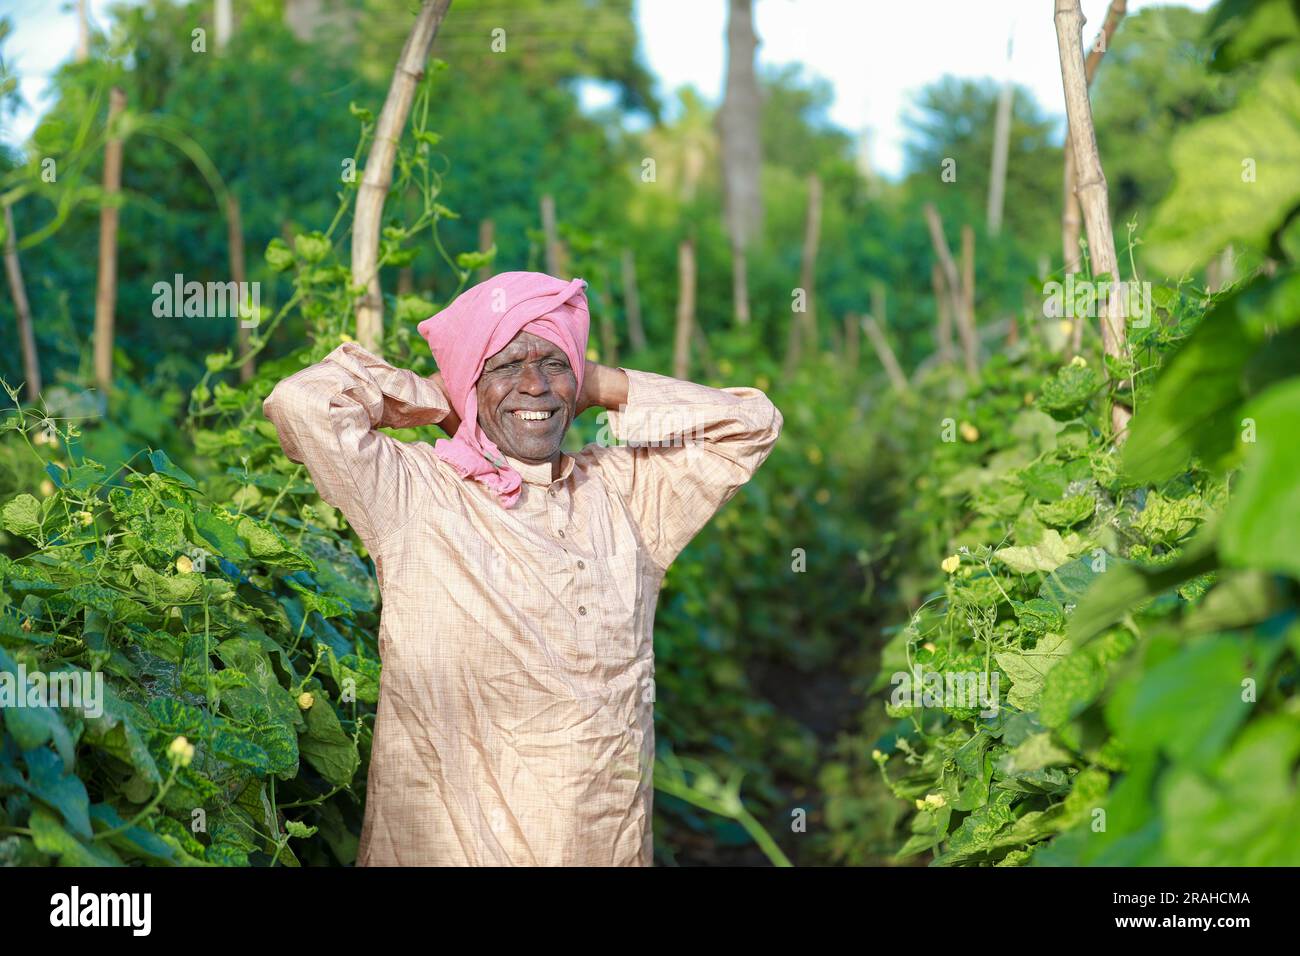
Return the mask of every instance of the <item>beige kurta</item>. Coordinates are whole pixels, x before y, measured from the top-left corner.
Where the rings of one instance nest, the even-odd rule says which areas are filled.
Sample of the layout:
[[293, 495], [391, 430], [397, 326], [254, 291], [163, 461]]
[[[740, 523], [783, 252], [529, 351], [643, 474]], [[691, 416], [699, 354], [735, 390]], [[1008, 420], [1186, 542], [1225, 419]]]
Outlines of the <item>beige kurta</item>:
[[628, 404], [607, 414], [599, 440], [562, 459], [561, 478], [551, 480], [551, 467], [508, 459], [524, 480], [520, 501], [507, 511], [482, 484], [461, 479], [425, 442], [404, 443], [376, 429], [437, 423], [449, 408], [437, 385], [348, 341], [320, 362], [280, 381], [263, 404], [288, 458], [306, 465], [322, 498], [341, 509], [371, 553], [383, 597], [379, 641], [383, 667], [358, 865], [650, 865], [652, 861], [654, 614], [665, 568], [766, 458], [782, 427], [782, 415], [761, 391], [747, 387], [716, 389], [644, 371], [628, 370]]

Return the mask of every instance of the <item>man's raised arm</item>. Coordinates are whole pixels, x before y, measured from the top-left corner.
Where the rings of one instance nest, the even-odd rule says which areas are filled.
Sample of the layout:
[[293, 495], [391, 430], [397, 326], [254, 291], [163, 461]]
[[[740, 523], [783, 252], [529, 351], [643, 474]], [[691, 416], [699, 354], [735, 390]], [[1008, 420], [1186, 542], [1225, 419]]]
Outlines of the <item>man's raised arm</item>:
[[607, 408], [607, 428], [615, 444], [587, 446], [596, 465], [628, 503], [646, 546], [660, 567], [666, 568], [707, 522], [753, 475], [769, 454], [784, 424], [781, 412], [758, 388], [738, 386], [718, 389], [645, 371], [597, 366], [588, 373], [590, 385], [584, 383], [584, 404]]
[[354, 342], [345, 342], [320, 361], [279, 381], [262, 404], [265, 415], [275, 425], [282, 449], [291, 461], [305, 464], [321, 498], [342, 511], [370, 551], [401, 526], [427, 492], [431, 476], [428, 465], [412, 447], [377, 430], [382, 427], [411, 427], [442, 422], [451, 408], [438, 384], [409, 370], [396, 368]]

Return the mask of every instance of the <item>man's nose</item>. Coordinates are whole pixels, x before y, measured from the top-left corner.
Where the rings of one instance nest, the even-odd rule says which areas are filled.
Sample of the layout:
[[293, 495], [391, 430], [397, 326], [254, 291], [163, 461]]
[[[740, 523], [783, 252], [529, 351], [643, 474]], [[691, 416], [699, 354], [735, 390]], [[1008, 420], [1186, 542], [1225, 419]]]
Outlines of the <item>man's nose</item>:
[[549, 383], [546, 377], [537, 365], [526, 364], [522, 369], [517, 388], [522, 392], [535, 395], [543, 394], [549, 390]]

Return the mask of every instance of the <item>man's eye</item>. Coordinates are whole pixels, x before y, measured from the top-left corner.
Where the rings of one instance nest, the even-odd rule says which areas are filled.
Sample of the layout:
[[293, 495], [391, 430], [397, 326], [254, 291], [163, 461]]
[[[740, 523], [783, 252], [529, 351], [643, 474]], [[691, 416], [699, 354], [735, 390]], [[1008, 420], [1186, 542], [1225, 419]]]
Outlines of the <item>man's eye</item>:
[[548, 361], [548, 368], [554, 371], [562, 371], [567, 370], [568, 364], [565, 362], [557, 360]]

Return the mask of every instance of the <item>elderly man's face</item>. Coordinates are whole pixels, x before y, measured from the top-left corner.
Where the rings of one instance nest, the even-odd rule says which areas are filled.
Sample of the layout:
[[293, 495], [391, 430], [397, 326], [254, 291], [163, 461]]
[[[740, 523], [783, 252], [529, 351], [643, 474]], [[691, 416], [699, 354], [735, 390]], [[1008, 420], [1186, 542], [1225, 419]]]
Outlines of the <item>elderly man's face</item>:
[[566, 355], [558, 346], [531, 333], [521, 331], [508, 345], [487, 360], [476, 386], [479, 425], [503, 453], [530, 464], [552, 461], [560, 449], [565, 433], [575, 414], [577, 398], [577, 378]]

